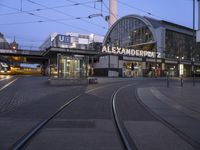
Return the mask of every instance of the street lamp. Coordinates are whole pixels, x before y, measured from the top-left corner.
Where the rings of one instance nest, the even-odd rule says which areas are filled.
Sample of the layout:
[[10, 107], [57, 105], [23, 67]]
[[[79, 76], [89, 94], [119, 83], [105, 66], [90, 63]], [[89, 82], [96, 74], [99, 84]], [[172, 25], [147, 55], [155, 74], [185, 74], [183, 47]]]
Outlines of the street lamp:
[[193, 44], [192, 48], [193, 46], [191, 54], [192, 68], [193, 83], [193, 86], [195, 86], [195, 80], [194, 65], [194, 54], [196, 45], [195, 47], [196, 43], [195, 38], [195, 0], [193, 0], [193, 42], [192, 46]]

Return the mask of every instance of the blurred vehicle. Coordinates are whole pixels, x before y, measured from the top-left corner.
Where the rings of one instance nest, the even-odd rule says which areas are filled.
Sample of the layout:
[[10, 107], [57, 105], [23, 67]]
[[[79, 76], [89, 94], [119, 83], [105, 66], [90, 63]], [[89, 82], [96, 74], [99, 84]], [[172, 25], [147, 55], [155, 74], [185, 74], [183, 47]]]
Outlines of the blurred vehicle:
[[4, 62], [0, 62], [0, 72], [6, 72], [10, 70], [10, 66], [6, 63]]

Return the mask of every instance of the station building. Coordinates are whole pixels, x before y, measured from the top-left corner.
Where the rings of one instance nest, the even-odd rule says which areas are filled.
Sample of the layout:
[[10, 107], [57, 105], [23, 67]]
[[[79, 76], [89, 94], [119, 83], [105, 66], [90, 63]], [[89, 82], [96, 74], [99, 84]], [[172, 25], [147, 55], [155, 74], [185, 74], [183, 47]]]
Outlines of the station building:
[[146, 76], [151, 77], [158, 76], [166, 76], [167, 74], [171, 76], [183, 76], [187, 77], [196, 74], [200, 74], [200, 46], [196, 44], [196, 31], [194, 31], [190, 28], [165, 21], [137, 15], [127, 15], [118, 20], [112, 25], [104, 38], [93, 34], [66, 33], [61, 35], [56, 33], [50, 35], [40, 48], [44, 51], [43, 56], [49, 58], [48, 67], [48, 74], [61, 78], [84, 78], [88, 76], [123, 77], [131, 77]]
[[40, 49], [45, 51], [43, 54], [44, 57], [48, 57], [49, 59], [47, 71], [48, 74], [53, 77], [63, 78], [76, 79], [81, 78], [85, 78], [90, 75], [92, 75], [93, 66], [90, 64], [94, 63], [94, 57], [96, 61], [99, 54], [102, 44], [103, 40], [103, 37], [102, 37], [92, 34], [68, 33], [64, 34], [52, 33], [41, 46]]
[[161, 20], [157, 20], [152, 18], [136, 15], [128, 15], [118, 20], [111, 26], [104, 39], [103, 43], [103, 47], [101, 52], [99, 56], [99, 61], [94, 66], [94, 75], [101, 76], [131, 77], [136, 76], [164, 76], [168, 73], [172, 76], [190, 76], [196, 71], [200, 71], [200, 47], [196, 45], [195, 40], [195, 31], [187, 27]]

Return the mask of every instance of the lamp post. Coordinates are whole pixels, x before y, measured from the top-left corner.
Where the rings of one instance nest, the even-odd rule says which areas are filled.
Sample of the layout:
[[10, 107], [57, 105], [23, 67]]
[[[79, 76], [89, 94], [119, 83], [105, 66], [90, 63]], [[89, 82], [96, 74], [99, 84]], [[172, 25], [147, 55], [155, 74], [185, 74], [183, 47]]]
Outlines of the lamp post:
[[195, 86], [195, 80], [194, 65], [194, 54], [196, 45], [195, 47], [196, 43], [195, 38], [195, 0], [193, 0], [193, 42], [192, 46], [193, 44], [192, 49], [191, 56], [192, 66], [192, 70], [193, 82], [193, 86]]
[[157, 78], [157, 48], [156, 48], [155, 61], [155, 78]]

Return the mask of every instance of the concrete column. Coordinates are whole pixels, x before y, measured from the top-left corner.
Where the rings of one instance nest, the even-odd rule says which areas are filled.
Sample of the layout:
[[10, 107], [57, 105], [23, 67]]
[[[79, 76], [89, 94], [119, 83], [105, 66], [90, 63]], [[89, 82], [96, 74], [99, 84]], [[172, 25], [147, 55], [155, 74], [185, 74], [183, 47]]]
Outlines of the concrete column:
[[161, 66], [161, 70], [164, 71], [165, 69], [165, 63], [162, 63]]
[[146, 66], [146, 61], [143, 61], [142, 64], [142, 76], [146, 75], [145, 74]]
[[61, 63], [60, 65], [61, 54], [59, 52], [57, 55], [57, 74], [59, 79], [61, 76], [61, 65], [60, 67]]
[[143, 70], [146, 69], [146, 62], [142, 62], [142, 68]]
[[89, 60], [89, 56], [86, 56], [86, 77], [88, 77], [88, 70]]
[[92, 56], [91, 59], [92, 59], [91, 68], [91, 76], [94, 76], [94, 56]]
[[109, 28], [116, 22], [117, 18], [117, 6], [118, 0], [109, 0]]
[[165, 74], [165, 63], [163, 61], [161, 64], [161, 76], [164, 76]]

